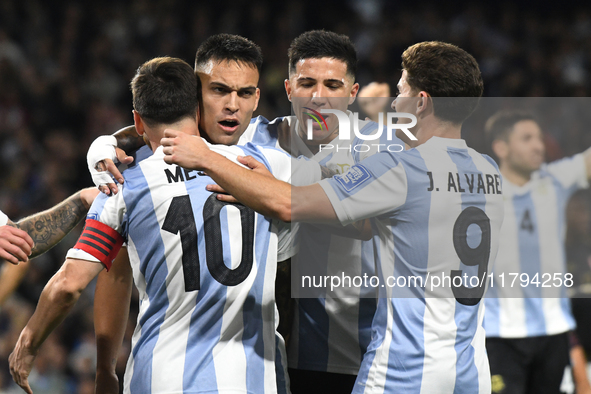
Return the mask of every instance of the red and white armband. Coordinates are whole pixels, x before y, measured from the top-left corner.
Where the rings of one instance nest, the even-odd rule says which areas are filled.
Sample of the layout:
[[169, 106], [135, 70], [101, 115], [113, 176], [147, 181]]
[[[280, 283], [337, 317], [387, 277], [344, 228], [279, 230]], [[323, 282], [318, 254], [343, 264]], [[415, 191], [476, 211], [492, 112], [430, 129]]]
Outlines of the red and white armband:
[[116, 231], [105, 224], [93, 219], [87, 219], [84, 229], [73, 249], [81, 250], [91, 255], [103, 263], [108, 271], [111, 267], [113, 261], [117, 255], [123, 243], [123, 237]]

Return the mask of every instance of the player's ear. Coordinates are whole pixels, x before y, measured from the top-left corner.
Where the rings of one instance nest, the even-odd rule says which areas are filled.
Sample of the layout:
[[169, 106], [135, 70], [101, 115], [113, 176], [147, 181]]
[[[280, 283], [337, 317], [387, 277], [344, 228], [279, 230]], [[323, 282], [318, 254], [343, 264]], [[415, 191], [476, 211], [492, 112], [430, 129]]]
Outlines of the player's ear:
[[418, 95], [417, 102], [417, 108], [416, 112], [417, 116], [422, 116], [433, 113], [433, 101], [431, 97], [428, 93], [424, 91], [420, 91]]
[[137, 133], [141, 136], [144, 135], [145, 131], [143, 120], [142, 121], [141, 117], [137, 111], [133, 110], [135, 128]]
[[253, 111], [253, 112], [257, 109], [260, 98], [260, 90], [257, 86], [255, 96], [255, 105]]
[[359, 90], [359, 86], [360, 87], [358, 83], [354, 83], [350, 92], [350, 97], [348, 105], [349, 105], [353, 104], [355, 100]]
[[290, 81], [289, 79], [285, 79], [284, 82], [286, 93], [289, 101], [291, 102], [291, 86]]
[[495, 154], [499, 159], [499, 160], [503, 160], [507, 157], [509, 149], [508, 144], [507, 142], [501, 139], [495, 139], [492, 143], [492, 149]]

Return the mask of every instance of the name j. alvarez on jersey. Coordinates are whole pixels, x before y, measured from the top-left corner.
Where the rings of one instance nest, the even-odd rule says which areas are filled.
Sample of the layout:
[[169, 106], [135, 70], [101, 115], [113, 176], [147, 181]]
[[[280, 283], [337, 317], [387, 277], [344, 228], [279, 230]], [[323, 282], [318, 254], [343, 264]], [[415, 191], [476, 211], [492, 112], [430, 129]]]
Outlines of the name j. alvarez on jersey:
[[425, 172], [429, 179], [429, 186], [426, 191], [433, 192], [437, 192], [441, 190], [450, 192], [463, 193], [501, 194], [502, 194], [501, 185], [501, 178], [499, 174], [465, 173], [462, 174], [450, 172], [444, 173], [437, 173], [434, 178], [433, 172]]

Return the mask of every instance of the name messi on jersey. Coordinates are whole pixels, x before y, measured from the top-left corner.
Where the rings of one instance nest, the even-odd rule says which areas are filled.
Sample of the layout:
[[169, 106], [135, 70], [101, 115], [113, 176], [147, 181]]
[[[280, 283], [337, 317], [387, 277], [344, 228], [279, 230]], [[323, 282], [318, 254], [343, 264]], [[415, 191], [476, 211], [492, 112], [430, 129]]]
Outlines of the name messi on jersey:
[[[450, 192], [463, 193], [467, 192], [471, 193], [494, 194], [502, 194], [501, 185], [501, 179], [499, 174], [486, 174], [476, 173], [464, 174], [449, 172], [447, 174], [447, 191]], [[441, 190], [436, 184], [432, 172], [426, 172], [430, 183], [427, 191], [431, 192]]]
[[188, 170], [184, 168], [175, 165], [170, 167], [174, 170], [174, 174], [169, 168], [164, 169], [164, 172], [167, 178], [168, 183], [179, 182], [183, 182], [195, 179], [204, 173], [199, 172], [195, 170]]

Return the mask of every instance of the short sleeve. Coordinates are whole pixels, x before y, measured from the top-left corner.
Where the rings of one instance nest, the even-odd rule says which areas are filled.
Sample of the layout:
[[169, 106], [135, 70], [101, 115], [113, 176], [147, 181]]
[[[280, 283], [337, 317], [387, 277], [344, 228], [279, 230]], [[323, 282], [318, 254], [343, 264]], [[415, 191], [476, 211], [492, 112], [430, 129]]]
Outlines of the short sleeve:
[[586, 169], [584, 154], [581, 153], [576, 155], [553, 162], [542, 168], [542, 169], [549, 173], [571, 194], [575, 192], [576, 190], [589, 187], [588, 175]]
[[342, 225], [347, 225], [359, 220], [377, 216], [392, 212], [405, 203], [407, 195], [408, 184], [403, 164], [386, 151], [372, 156], [353, 166], [346, 173], [324, 180], [319, 183], [327, 195]]
[[122, 229], [123, 216], [126, 212], [122, 189], [117, 195], [111, 196], [107, 196], [103, 194], [99, 194], [93, 203], [88, 213], [85, 226], [76, 244], [68, 253], [68, 257], [81, 259], [95, 262], [98, 261], [102, 262], [106, 267], [109, 270], [116, 255], [124, 242], [124, 238], [121, 233]]

